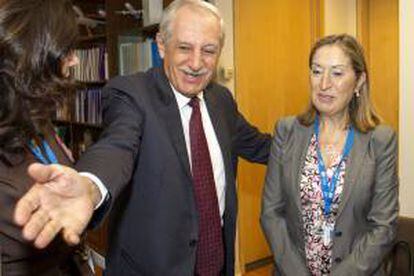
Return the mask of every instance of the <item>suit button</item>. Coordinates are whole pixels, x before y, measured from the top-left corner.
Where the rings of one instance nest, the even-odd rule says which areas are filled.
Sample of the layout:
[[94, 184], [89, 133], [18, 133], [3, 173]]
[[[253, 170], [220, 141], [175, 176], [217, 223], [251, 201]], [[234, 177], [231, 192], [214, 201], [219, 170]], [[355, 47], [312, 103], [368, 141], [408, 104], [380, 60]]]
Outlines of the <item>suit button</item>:
[[342, 235], [342, 231], [335, 231], [335, 236], [337, 237], [341, 237]]
[[333, 260], [337, 263], [339, 263], [343, 260], [339, 257], [337, 257]]
[[197, 243], [197, 240], [193, 239], [191, 241], [190, 239], [189, 246], [191, 247], [195, 247]]

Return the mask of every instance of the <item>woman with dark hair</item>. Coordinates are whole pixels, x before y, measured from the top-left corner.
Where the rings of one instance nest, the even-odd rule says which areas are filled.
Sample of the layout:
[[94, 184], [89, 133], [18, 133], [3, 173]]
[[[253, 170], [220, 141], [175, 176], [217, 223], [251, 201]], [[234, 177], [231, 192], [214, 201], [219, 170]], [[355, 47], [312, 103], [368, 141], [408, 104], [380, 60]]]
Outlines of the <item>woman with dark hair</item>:
[[0, 166], [0, 275], [80, 275], [74, 252], [77, 248], [70, 248], [62, 240], [57, 239], [45, 249], [38, 249], [22, 238], [21, 229], [13, 223], [13, 212], [16, 202], [30, 187], [32, 182], [27, 173], [27, 168], [32, 162], [71, 164], [71, 157], [53, 130], [51, 119], [56, 107], [64, 95], [63, 90], [72, 88], [73, 84], [68, 78], [68, 68], [77, 63], [77, 58], [71, 50], [77, 38], [77, 27], [71, 3], [66, 0], [9, 0], [0, 2]]
[[302, 115], [282, 119], [277, 123], [263, 192], [261, 221], [264, 232], [273, 253], [278, 275], [386, 275], [382, 265], [384, 258], [391, 248], [396, 236], [396, 225], [398, 213], [397, 139], [394, 130], [381, 124], [381, 120], [374, 110], [370, 97], [368, 72], [362, 48], [355, 38], [348, 35], [333, 35], [322, 38], [314, 45], [309, 58], [311, 97], [309, 108]]

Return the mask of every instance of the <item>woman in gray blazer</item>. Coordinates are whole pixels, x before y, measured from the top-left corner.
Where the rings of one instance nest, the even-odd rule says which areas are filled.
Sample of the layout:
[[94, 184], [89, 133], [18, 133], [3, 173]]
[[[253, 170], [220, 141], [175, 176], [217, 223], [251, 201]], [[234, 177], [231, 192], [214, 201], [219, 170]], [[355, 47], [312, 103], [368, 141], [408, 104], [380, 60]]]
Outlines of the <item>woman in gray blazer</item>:
[[369, 96], [369, 79], [362, 48], [354, 38], [348, 35], [333, 35], [321, 39], [314, 45], [309, 58], [311, 93], [311, 102], [307, 111], [296, 117], [284, 118], [277, 123], [263, 192], [261, 221], [264, 232], [273, 253], [278, 275], [385, 275], [382, 264], [384, 258], [391, 248], [396, 236], [396, 224], [398, 212], [397, 140], [395, 132], [390, 128], [380, 124], [380, 118], [375, 112]]

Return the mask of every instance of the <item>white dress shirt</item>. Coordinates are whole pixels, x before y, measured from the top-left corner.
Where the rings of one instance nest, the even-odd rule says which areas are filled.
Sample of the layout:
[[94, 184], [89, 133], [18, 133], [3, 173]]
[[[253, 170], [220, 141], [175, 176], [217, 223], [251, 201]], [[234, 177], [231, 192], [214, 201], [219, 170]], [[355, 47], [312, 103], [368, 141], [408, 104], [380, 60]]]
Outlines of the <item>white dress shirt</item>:
[[[225, 206], [225, 188], [226, 184], [225, 179], [225, 172], [222, 152], [206, 106], [202, 91], [197, 96], [200, 100], [200, 110], [202, 118], [202, 122], [209, 150], [213, 171], [221, 219], [223, 217]], [[189, 159], [190, 167], [191, 169], [191, 147], [189, 133], [189, 124], [192, 112], [192, 108], [189, 106], [190, 98], [186, 97], [174, 89], [175, 88], [171, 85], [173, 91], [176, 99], [180, 114], [183, 128], [187, 151]], [[81, 172], [80, 174], [89, 178], [97, 185], [101, 194], [101, 201], [96, 205], [95, 209], [101, 205], [108, 194], [108, 190], [99, 178], [92, 174], [87, 172]]]

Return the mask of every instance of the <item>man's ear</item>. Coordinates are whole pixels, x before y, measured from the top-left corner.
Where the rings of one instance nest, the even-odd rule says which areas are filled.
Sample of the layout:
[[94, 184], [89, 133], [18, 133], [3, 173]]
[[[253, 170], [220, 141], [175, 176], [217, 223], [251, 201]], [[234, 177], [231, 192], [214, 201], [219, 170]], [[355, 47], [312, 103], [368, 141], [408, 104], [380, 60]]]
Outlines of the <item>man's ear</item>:
[[158, 32], [156, 35], [156, 40], [159, 54], [162, 59], [164, 59], [165, 53], [165, 44], [163, 39], [160, 33]]

